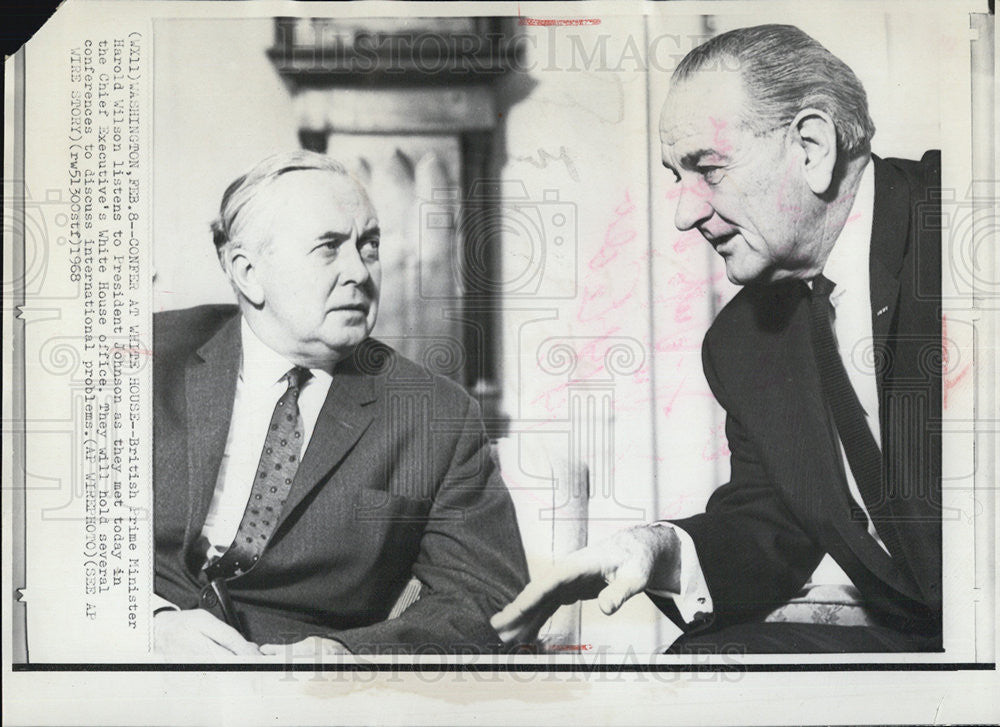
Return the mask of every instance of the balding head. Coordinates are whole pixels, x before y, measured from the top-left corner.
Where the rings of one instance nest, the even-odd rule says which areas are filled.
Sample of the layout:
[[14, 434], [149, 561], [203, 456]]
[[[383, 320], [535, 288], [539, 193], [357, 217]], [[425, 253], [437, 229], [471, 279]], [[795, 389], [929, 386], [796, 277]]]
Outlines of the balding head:
[[311, 170], [327, 172], [335, 176], [349, 179], [364, 193], [363, 189], [342, 163], [327, 155], [304, 150], [296, 150], [276, 154], [262, 160], [232, 182], [224, 192], [220, 205], [219, 217], [212, 223], [213, 239], [217, 253], [225, 268], [223, 250], [231, 244], [245, 244], [250, 241], [243, 233], [254, 202], [276, 179], [290, 172]]
[[380, 234], [377, 215], [362, 185], [348, 173], [343, 165], [327, 156], [310, 152], [294, 152], [266, 158], [232, 183], [224, 194], [219, 217], [212, 229], [220, 261], [236, 293], [245, 320], [264, 343], [290, 361], [303, 366], [327, 368], [346, 355], [370, 334], [377, 315], [381, 275], [379, 259]]
[[875, 128], [870, 116], [865, 90], [851, 68], [811, 37], [794, 26], [774, 24], [735, 29], [714, 37], [688, 53], [674, 71], [673, 79], [676, 84], [701, 71], [734, 72], [740, 76], [748, 99], [745, 121], [752, 130], [761, 134], [791, 121], [801, 109], [815, 108], [825, 111], [832, 118], [837, 131], [839, 151], [849, 156], [868, 154]]

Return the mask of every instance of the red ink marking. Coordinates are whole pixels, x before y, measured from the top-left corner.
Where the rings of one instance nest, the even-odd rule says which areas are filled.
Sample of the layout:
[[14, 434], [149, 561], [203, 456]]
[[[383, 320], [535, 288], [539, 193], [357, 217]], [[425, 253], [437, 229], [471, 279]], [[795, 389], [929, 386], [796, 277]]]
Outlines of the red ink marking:
[[724, 425], [719, 425], [711, 429], [710, 438], [703, 448], [701, 456], [704, 461], [713, 461], [730, 456], [730, 452], [724, 430]]
[[124, 347], [116, 346], [111, 349], [116, 350], [125, 353], [141, 355], [152, 356], [154, 352], [150, 350], [138, 348], [130, 348]]
[[675, 335], [665, 338], [659, 340], [654, 343], [654, 351], [662, 353], [677, 352], [689, 352], [697, 350], [700, 346], [700, 342], [692, 342], [687, 335], [680, 334]]
[[712, 194], [711, 188], [706, 181], [701, 177], [696, 177], [693, 182], [685, 183], [678, 182], [664, 193], [664, 198], [671, 201], [680, 199], [681, 195], [685, 192], [689, 192], [697, 198], [703, 201], [707, 201], [711, 198]]
[[948, 405], [949, 393], [952, 389], [956, 388], [967, 376], [971, 370], [972, 364], [968, 363], [959, 370], [954, 373], [951, 369], [949, 358], [949, 351], [947, 333], [947, 318], [943, 314], [942, 319], [942, 359], [943, 381], [942, 402], [943, 408], [947, 409]]
[[959, 385], [971, 371], [971, 363], [967, 363], [961, 370], [951, 377], [946, 377], [944, 381], [943, 394], [943, 407], [948, 408], [948, 399], [949, 391]]
[[690, 230], [680, 235], [677, 241], [673, 244], [672, 248], [676, 253], [680, 254], [685, 252], [696, 245], [700, 246], [704, 241], [704, 237], [699, 233], [693, 230]]
[[[628, 261], [633, 273], [630, 281], [626, 275], [616, 275], [615, 280], [623, 282], [615, 285], [616, 291], [609, 291], [605, 283], [599, 278], [593, 282], [594, 274], [622, 255], [629, 243], [634, 242], [638, 237], [632, 218], [636, 208], [627, 189], [623, 200], [614, 210], [615, 217], [606, 229], [602, 246], [590, 259], [587, 264], [589, 272], [582, 284], [582, 293], [576, 316], [577, 321], [591, 324], [602, 321], [611, 313], [621, 308], [633, 299], [643, 273], [643, 269], [637, 260]], [[625, 288], [625, 292], [615, 297], [614, 293]], [[617, 264], [624, 267], [624, 261]]]
[[606, 230], [602, 246], [589, 262], [589, 269], [594, 270], [602, 268], [619, 256], [620, 248], [632, 241], [638, 236], [634, 228], [627, 226], [629, 222], [629, 215], [635, 210], [635, 206], [632, 202], [626, 189], [624, 202], [615, 208], [615, 218]]
[[524, 17], [519, 17], [519, 26], [539, 26], [543, 27], [560, 26], [592, 26], [601, 24], [601, 20], [597, 18], [569, 19], [544, 19]]
[[660, 513], [662, 518], [667, 519], [679, 516], [686, 501], [692, 499], [690, 495], [682, 494], [677, 496], [669, 502], [665, 504]]
[[731, 142], [723, 136], [722, 132], [726, 127], [728, 123], [724, 120], [718, 120], [713, 117], [708, 118], [714, 130], [713, 137], [713, 143], [716, 147], [716, 151], [721, 154], [726, 154], [732, 151], [733, 148]]
[[686, 375], [676, 387], [670, 400], [662, 409], [664, 416], [669, 416], [676, 401], [680, 394], [687, 379]]

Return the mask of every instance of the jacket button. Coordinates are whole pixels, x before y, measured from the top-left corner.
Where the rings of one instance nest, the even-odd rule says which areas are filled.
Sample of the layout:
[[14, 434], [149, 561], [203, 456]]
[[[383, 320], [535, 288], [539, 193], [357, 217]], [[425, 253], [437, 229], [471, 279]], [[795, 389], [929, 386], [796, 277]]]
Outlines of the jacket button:
[[202, 592], [201, 598], [202, 604], [208, 608], [214, 608], [218, 603], [218, 599], [215, 593], [211, 589], [207, 589]]

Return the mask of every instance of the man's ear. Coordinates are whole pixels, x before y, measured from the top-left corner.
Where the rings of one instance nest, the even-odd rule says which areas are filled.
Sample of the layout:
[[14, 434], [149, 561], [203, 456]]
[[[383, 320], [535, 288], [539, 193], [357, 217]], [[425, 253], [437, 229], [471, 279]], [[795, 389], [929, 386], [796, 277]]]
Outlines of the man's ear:
[[837, 139], [836, 128], [831, 117], [824, 111], [812, 108], [799, 111], [791, 125], [794, 136], [794, 143], [801, 148], [803, 169], [806, 181], [813, 193], [817, 195], [824, 195], [830, 190], [837, 161]]
[[243, 296], [252, 304], [258, 308], [264, 304], [264, 291], [257, 278], [257, 272], [254, 262], [254, 256], [253, 252], [238, 246], [232, 246], [228, 253], [228, 266], [232, 282]]

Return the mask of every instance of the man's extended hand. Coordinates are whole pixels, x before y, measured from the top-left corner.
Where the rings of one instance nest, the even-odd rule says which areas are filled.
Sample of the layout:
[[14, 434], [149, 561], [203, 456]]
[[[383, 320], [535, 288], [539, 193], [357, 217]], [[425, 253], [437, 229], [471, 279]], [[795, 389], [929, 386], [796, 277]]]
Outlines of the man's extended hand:
[[265, 644], [260, 647], [261, 654], [272, 656], [284, 656], [292, 658], [310, 658], [320, 656], [332, 656], [352, 653], [345, 645], [333, 639], [313, 636], [297, 642], [286, 644]]
[[508, 644], [532, 642], [542, 626], [561, 605], [596, 597], [603, 612], [608, 615], [615, 613], [627, 599], [647, 588], [677, 592], [679, 585], [679, 539], [672, 528], [655, 525], [642, 525], [622, 530], [604, 541], [572, 553], [546, 573], [530, 582], [516, 599], [491, 619], [491, 624], [503, 641]]
[[171, 657], [205, 656], [209, 657], [230, 656], [260, 656], [261, 652], [257, 645], [244, 639], [240, 633], [205, 610], [196, 609], [179, 611], [166, 610], [158, 612], [154, 617], [154, 650], [161, 655]]

